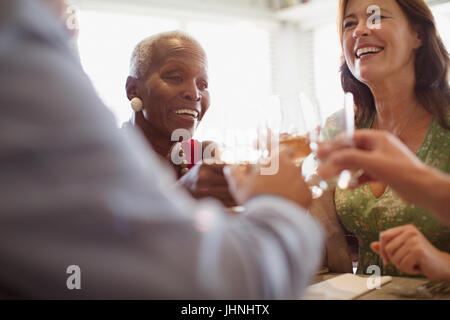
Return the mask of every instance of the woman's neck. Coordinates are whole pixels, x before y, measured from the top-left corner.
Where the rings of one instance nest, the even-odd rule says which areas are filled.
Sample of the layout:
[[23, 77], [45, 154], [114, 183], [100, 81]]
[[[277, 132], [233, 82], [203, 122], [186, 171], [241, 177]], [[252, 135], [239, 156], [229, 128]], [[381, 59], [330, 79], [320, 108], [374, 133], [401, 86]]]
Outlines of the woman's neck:
[[414, 91], [415, 83], [414, 77], [409, 77], [413, 80], [393, 81], [384, 80], [379, 84], [370, 86], [374, 98], [377, 115], [377, 124], [378, 128], [386, 130], [393, 133], [401, 129], [401, 127], [408, 121], [415, 122], [421, 116], [423, 112], [427, 113], [425, 109], [421, 108]]
[[387, 131], [398, 137], [402, 142], [406, 144], [411, 151], [415, 153], [419, 150], [431, 122], [432, 116], [420, 103], [417, 98], [414, 91], [414, 83], [398, 82], [402, 85], [389, 85], [373, 87], [371, 89], [374, 96], [376, 110], [377, 114], [372, 126], [374, 128]]
[[174, 142], [169, 139], [171, 138], [167, 136], [156, 130], [151, 126], [141, 117], [138, 116], [133, 119], [132, 122], [135, 127], [139, 128], [154, 151], [164, 158], [166, 158]]

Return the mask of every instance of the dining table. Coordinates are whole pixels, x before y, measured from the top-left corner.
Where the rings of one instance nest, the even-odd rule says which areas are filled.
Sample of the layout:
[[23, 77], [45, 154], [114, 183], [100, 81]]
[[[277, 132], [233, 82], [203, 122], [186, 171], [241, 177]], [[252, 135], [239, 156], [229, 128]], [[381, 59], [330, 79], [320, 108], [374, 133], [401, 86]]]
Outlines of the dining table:
[[[450, 282], [440, 281], [432, 281], [423, 277], [400, 277], [392, 276], [390, 281], [379, 287], [368, 291], [361, 295], [353, 299], [355, 300], [450, 300]], [[337, 273], [325, 273], [321, 274], [317, 274], [312, 284], [317, 284], [323, 281], [330, 280], [343, 274]], [[356, 276], [367, 278], [371, 275], [359, 275]]]

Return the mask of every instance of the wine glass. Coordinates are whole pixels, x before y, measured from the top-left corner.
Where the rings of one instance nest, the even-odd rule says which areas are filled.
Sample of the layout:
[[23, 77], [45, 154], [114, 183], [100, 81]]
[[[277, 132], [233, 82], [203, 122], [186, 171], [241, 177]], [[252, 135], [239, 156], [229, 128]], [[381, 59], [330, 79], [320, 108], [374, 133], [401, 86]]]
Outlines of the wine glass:
[[[219, 146], [219, 158], [221, 163], [227, 165], [231, 165], [244, 172], [250, 172], [256, 168], [265, 150], [257, 145], [258, 132], [251, 126], [248, 128], [244, 128], [231, 124], [230, 124], [223, 134], [223, 139]], [[243, 206], [235, 206], [227, 208], [228, 212], [235, 214], [236, 213], [241, 213], [245, 210]]]
[[[346, 93], [341, 97], [342, 109], [325, 118], [321, 112], [319, 105], [316, 102], [310, 113], [315, 114], [320, 120], [321, 125], [320, 130], [316, 130], [311, 136], [311, 148], [316, 151], [317, 147], [317, 143], [323, 141], [333, 141], [334, 143], [338, 143], [345, 147], [353, 147], [353, 137], [355, 128], [354, 119], [354, 101], [352, 93]], [[352, 172], [348, 170], [343, 170], [338, 177], [327, 180], [328, 187], [333, 188], [337, 186], [342, 189], [347, 189], [355, 185], [359, 176], [363, 173], [361, 172]], [[318, 179], [324, 190], [326, 189], [324, 181], [315, 173], [310, 175], [310, 179]], [[317, 158], [315, 158], [316, 165], [318, 163]]]
[[292, 96], [285, 96], [280, 98], [281, 110], [281, 121], [279, 139], [280, 145], [285, 145], [294, 150], [294, 164], [299, 167], [301, 167], [305, 158], [311, 153], [307, 121], [305, 115], [302, 111], [302, 103], [300, 95], [294, 95]]
[[313, 200], [319, 198], [323, 195], [324, 191], [328, 189], [328, 183], [317, 175], [317, 166], [315, 153], [314, 151], [318, 141], [320, 140], [320, 133], [323, 126], [323, 116], [320, 107], [316, 100], [312, 99], [304, 92], [301, 92], [295, 96], [296, 111], [295, 116], [290, 115], [290, 118], [297, 123], [297, 132], [301, 132], [297, 139], [298, 148], [300, 149], [299, 156], [301, 156], [301, 163], [298, 164], [302, 167], [302, 174], [311, 191]]
[[267, 109], [263, 111], [267, 120], [266, 125], [272, 137], [278, 139], [278, 144], [286, 146], [294, 151], [294, 157], [293, 161], [296, 166], [301, 167], [303, 161], [311, 152], [307, 135], [307, 129], [305, 119], [301, 109], [300, 101], [297, 95], [287, 95], [283, 96], [275, 95], [268, 98]]
[[293, 161], [295, 165], [302, 168], [302, 173], [311, 190], [313, 199], [319, 198], [323, 194], [323, 190], [327, 187], [326, 181], [315, 181], [311, 180], [312, 174], [307, 175], [308, 171], [303, 171], [304, 166], [304, 162], [312, 152], [310, 144], [318, 135], [317, 129], [320, 128], [320, 122], [321, 118], [318, 109], [316, 109], [304, 93], [299, 94], [282, 96], [272, 96], [268, 99], [267, 108], [264, 112], [267, 119], [267, 125], [271, 132], [273, 138], [277, 138], [279, 145], [285, 145], [295, 152]]

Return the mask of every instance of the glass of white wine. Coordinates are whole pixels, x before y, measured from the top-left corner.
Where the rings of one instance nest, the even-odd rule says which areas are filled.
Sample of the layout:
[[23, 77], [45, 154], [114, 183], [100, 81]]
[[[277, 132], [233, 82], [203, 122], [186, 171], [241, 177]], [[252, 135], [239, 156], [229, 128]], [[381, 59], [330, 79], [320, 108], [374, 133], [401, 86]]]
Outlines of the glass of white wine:
[[305, 119], [301, 109], [300, 101], [298, 95], [288, 95], [284, 96], [274, 96], [270, 98], [272, 105], [271, 107], [275, 113], [279, 115], [272, 115], [272, 121], [278, 121], [277, 126], [271, 126], [271, 130], [278, 135], [278, 139], [279, 145], [283, 145], [288, 147], [294, 151], [294, 157], [293, 161], [296, 166], [301, 167], [304, 159], [311, 153], [310, 144], [308, 137], [308, 133]]
[[321, 130], [324, 124], [324, 118], [321, 110], [316, 100], [311, 98], [306, 93], [302, 92], [299, 93], [297, 98], [299, 102], [301, 119], [305, 129], [308, 145], [310, 149], [310, 153], [306, 159], [304, 159], [302, 166], [302, 173], [311, 190], [313, 199], [320, 198], [328, 188], [328, 183], [317, 175], [317, 164], [315, 152], [317, 145], [321, 138]]
[[[317, 102], [309, 109], [305, 107], [303, 109], [305, 113], [313, 114], [317, 118], [319, 119], [320, 129], [314, 131], [310, 134], [311, 146], [312, 150], [316, 150], [318, 142], [325, 141], [332, 141], [341, 144], [345, 147], [353, 147], [353, 137], [355, 129], [354, 119], [355, 119], [353, 94], [349, 93], [346, 93], [341, 97], [342, 109], [330, 115], [324, 116]], [[342, 189], [347, 189], [355, 185], [359, 176], [363, 173], [361, 172], [352, 172], [344, 169], [339, 176], [326, 181], [327, 187], [325, 185], [324, 181], [315, 173], [309, 176], [310, 179], [318, 181], [317, 184], [320, 184], [322, 189], [338, 187]], [[317, 158], [315, 158], [316, 165], [318, 163]]]
[[304, 93], [300, 94], [296, 94], [284, 96], [272, 96], [268, 98], [264, 113], [267, 120], [267, 125], [273, 135], [278, 141], [279, 145], [283, 145], [288, 147], [294, 151], [294, 156], [293, 161], [295, 165], [302, 168], [302, 173], [311, 190], [313, 199], [319, 198], [323, 194], [323, 190], [328, 186], [324, 181], [320, 185], [319, 181], [308, 179], [309, 171], [303, 171], [304, 163], [312, 152], [311, 144], [318, 135], [317, 129], [320, 128], [320, 122], [321, 118], [318, 114], [313, 105]]

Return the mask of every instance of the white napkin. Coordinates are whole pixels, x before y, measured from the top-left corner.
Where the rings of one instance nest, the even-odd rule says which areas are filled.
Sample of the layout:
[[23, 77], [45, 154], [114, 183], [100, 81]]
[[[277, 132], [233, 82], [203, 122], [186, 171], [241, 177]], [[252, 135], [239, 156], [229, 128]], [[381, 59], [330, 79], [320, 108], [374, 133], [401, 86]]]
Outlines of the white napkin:
[[322, 282], [309, 286], [302, 298], [305, 300], [347, 300], [354, 299], [370, 291], [375, 289], [377, 284], [381, 286], [391, 281], [393, 279], [389, 276], [383, 276], [381, 277], [377, 276], [363, 277], [348, 273], [349, 274], [344, 274]]

